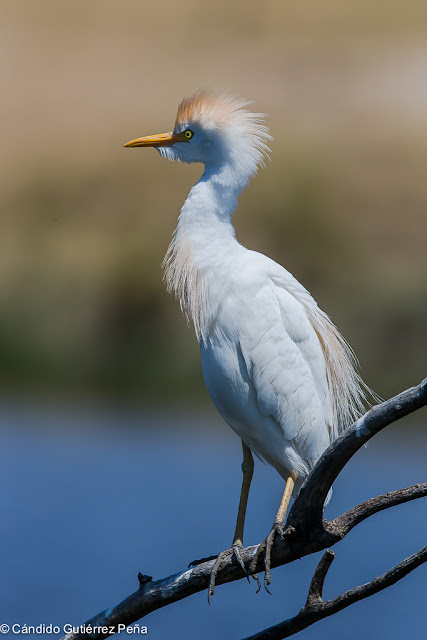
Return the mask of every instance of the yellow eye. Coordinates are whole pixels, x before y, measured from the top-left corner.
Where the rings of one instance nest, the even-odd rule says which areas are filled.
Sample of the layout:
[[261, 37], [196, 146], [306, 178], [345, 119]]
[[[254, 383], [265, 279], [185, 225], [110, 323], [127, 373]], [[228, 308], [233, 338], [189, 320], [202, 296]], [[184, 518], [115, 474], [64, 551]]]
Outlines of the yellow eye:
[[194, 133], [189, 129], [186, 129], [184, 133], [185, 137], [189, 140], [193, 137]]

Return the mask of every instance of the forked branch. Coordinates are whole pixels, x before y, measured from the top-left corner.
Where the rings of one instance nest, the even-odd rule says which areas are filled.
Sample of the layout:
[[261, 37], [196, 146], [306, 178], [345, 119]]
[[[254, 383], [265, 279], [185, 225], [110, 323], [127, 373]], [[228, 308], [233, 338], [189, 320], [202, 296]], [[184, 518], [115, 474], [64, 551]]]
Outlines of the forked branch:
[[[289, 514], [284, 539], [276, 538], [271, 555], [271, 568], [289, 563], [298, 558], [323, 550], [344, 538], [353, 527], [377, 512], [427, 495], [427, 483], [419, 484], [371, 499], [351, 509], [331, 522], [323, 520], [323, 505], [329, 490], [343, 468], [355, 453], [373, 436], [392, 422], [417, 410], [427, 404], [427, 379], [420, 384], [371, 409], [331, 444], [315, 466], [302, 487]], [[98, 614], [83, 625], [83, 630], [67, 634], [62, 640], [89, 640], [105, 638], [116, 633], [119, 625], [129, 625], [153, 611], [203, 590], [207, 589], [215, 559], [210, 559], [179, 573], [154, 582], [150, 577], [139, 574], [139, 589], [118, 604]], [[313, 577], [306, 604], [298, 615], [278, 625], [253, 636], [250, 640], [269, 640], [287, 637], [323, 618], [335, 613], [356, 601], [370, 596], [399, 580], [427, 560], [427, 550], [423, 549], [378, 578], [325, 602], [321, 599], [324, 580], [333, 558], [332, 552], [327, 551], [320, 562]], [[231, 556], [224, 560], [216, 579], [217, 585], [247, 577], [238, 562]], [[256, 545], [242, 549], [241, 554], [245, 566], [249, 567], [257, 549]], [[261, 558], [255, 571], [263, 571]], [[97, 628], [96, 632], [87, 632], [88, 627]]]
[[[334, 558], [333, 552], [327, 550], [323, 556], [314, 574], [306, 604], [301, 610], [298, 615], [249, 637], [244, 640], [282, 640], [295, 634], [322, 619], [332, 615], [346, 608], [355, 602], [365, 599], [394, 584], [413, 570], [427, 561], [427, 546], [409, 557], [388, 571], [369, 582], [349, 590], [335, 598], [325, 601], [321, 599], [323, 583], [327, 572]], [[313, 590], [313, 583], [316, 579], [320, 588], [316, 585]]]

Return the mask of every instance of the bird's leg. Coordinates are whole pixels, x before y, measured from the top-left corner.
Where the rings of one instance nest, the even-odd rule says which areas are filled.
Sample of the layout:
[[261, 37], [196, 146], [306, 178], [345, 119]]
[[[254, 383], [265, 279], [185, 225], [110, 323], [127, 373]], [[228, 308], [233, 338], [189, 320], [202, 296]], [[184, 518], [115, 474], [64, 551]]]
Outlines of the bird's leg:
[[257, 593], [260, 589], [260, 584], [258, 576], [255, 572], [256, 566], [260, 555], [264, 550], [264, 561], [265, 567], [264, 584], [268, 593], [270, 593], [268, 587], [271, 581], [270, 568], [271, 570], [271, 551], [275, 537], [278, 532], [283, 539], [283, 534], [286, 515], [297, 475], [296, 472], [291, 472], [288, 477], [278, 511], [271, 530], [265, 540], [260, 544], [250, 565], [249, 571], [258, 582], [258, 588]]
[[234, 555], [249, 579], [248, 572], [241, 557], [240, 550], [243, 546], [243, 538], [245, 519], [249, 492], [253, 475], [254, 465], [253, 457], [251, 451], [247, 445], [242, 440], [243, 456], [242, 468], [243, 476], [242, 483], [239, 506], [234, 537], [231, 549], [223, 551], [218, 555], [211, 573], [209, 586], [208, 599], [214, 594], [216, 577], [222, 563], [224, 559], [230, 555]]
[[243, 537], [248, 498], [253, 475], [254, 465], [253, 457], [251, 451], [247, 445], [242, 440], [243, 457], [243, 461], [241, 466], [243, 474], [241, 491], [237, 518], [233, 544], [242, 547], [243, 545]]

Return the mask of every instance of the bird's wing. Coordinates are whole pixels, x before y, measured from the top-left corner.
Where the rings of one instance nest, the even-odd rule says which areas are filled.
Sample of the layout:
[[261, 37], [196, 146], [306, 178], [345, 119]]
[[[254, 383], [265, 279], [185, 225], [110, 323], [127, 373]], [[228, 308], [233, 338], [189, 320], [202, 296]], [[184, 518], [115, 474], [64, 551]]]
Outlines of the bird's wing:
[[322, 351], [326, 365], [327, 392], [329, 397], [329, 403], [332, 409], [332, 417], [330, 422], [331, 438], [333, 439], [363, 413], [367, 394], [376, 397], [362, 380], [356, 370], [357, 360], [351, 348], [339, 332], [328, 316], [319, 308], [316, 302], [307, 290], [285, 269], [267, 257], [266, 267], [273, 283], [280, 289], [288, 293], [298, 301], [304, 310], [307, 318], [316, 335]]
[[285, 288], [277, 284], [264, 270], [264, 283], [259, 286], [251, 299], [250, 316], [246, 311], [242, 314], [248, 319], [239, 326], [245, 326], [245, 330], [240, 332], [240, 348], [256, 395], [259, 408], [264, 415], [271, 416], [280, 424], [287, 440], [307, 441], [316, 424], [323, 432], [321, 437], [323, 444], [328, 436], [328, 426], [332, 418], [327, 379], [325, 358], [316, 332], [310, 322], [303, 304]]

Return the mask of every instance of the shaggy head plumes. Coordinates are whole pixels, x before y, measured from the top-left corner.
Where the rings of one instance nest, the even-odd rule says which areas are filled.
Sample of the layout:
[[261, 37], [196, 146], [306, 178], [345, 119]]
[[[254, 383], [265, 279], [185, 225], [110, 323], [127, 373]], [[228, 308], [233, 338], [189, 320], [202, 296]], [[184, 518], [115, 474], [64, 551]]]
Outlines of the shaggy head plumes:
[[168, 159], [186, 162], [201, 162], [207, 165], [215, 165], [231, 164], [250, 177], [269, 154], [268, 142], [272, 139], [265, 124], [265, 114], [254, 113], [245, 109], [251, 102], [227, 92], [217, 92], [202, 90], [181, 102], [178, 109], [173, 135], [182, 138], [169, 146], [162, 146], [158, 148], [159, 153]]

